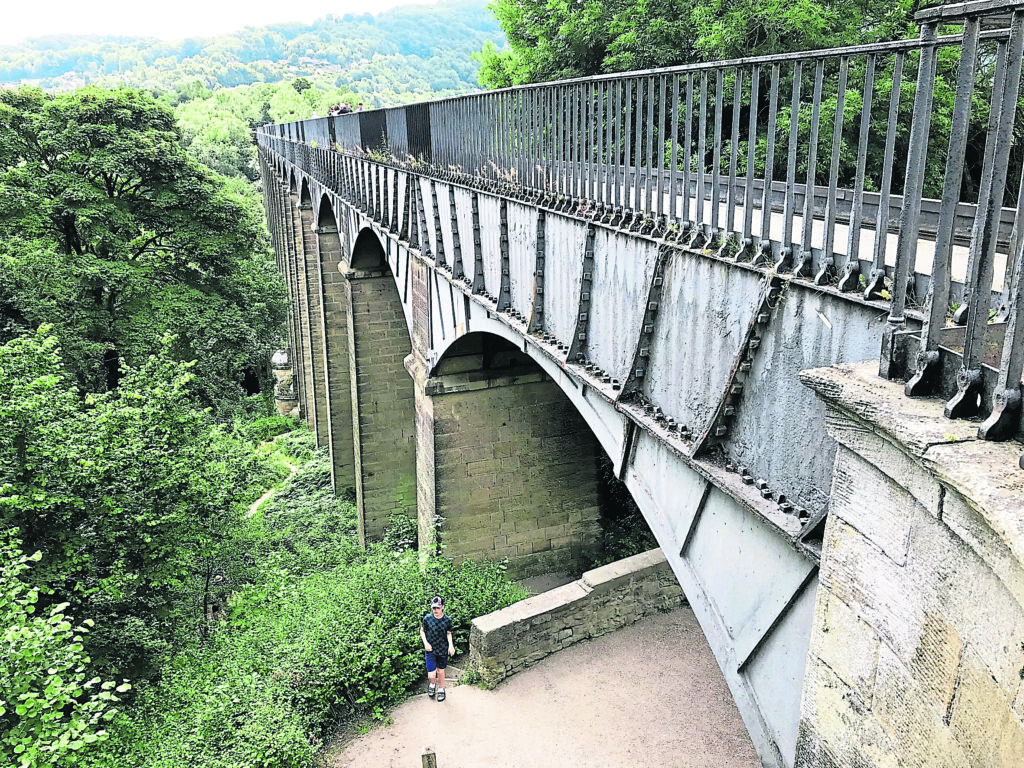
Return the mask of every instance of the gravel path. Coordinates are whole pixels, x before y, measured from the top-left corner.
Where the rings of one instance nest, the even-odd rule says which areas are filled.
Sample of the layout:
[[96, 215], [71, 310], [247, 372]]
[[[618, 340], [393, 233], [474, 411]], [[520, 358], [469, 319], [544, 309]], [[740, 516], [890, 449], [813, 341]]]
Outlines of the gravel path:
[[420, 768], [422, 750], [429, 745], [437, 754], [437, 768], [754, 768], [760, 764], [714, 658], [689, 607], [645, 620], [596, 640], [580, 643], [507, 680], [492, 692], [469, 686], [449, 686], [447, 700], [439, 704], [421, 693], [393, 711], [393, 724], [355, 738], [330, 757], [330, 768]]

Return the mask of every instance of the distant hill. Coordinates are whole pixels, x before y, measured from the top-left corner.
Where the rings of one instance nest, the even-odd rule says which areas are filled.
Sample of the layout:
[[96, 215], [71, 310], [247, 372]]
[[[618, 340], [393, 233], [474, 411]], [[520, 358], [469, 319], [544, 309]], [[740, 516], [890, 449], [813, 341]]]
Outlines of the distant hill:
[[357, 93], [371, 95], [379, 104], [474, 90], [479, 64], [470, 57], [489, 39], [501, 46], [505, 36], [482, 0], [444, 0], [434, 6], [405, 6], [377, 14], [330, 16], [310, 24], [290, 23], [248, 28], [234, 34], [169, 42], [143, 38], [66, 36], [45, 36], [17, 46], [0, 46], [0, 84], [32, 84], [59, 91], [91, 83], [133, 85], [161, 92], [201, 87], [214, 89], [304, 76], [324, 86], [349, 86]]

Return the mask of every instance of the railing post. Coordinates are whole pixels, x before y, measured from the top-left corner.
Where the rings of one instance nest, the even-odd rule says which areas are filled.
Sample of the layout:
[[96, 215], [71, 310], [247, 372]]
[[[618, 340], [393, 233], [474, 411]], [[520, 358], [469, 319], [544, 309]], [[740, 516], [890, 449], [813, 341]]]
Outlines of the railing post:
[[[986, 152], [986, 159], [990, 159], [992, 165], [983, 172], [983, 177], [988, 183], [982, 185], [972, 238], [966, 288], [969, 300], [962, 366], [957, 375], [958, 393], [946, 404], [945, 413], [950, 419], [974, 415], [980, 406], [982, 379], [982, 363], [989, 316], [991, 289], [994, 273], [995, 248], [1009, 159], [1024, 48], [1024, 11], [1014, 10], [1002, 74], [993, 85], [990, 128], [986, 144], [993, 142], [992, 153]], [[1001, 377], [996, 396], [997, 421], [982, 426], [982, 436], [994, 439], [1004, 437], [1005, 425], [1019, 406], [1020, 370], [1014, 383]], [[1009, 349], [1004, 346], [1003, 363], [1009, 363]], [[1011, 395], [1006, 390], [1016, 390], [1016, 399]], [[1002, 397], [1010, 398], [1008, 402], [1001, 402]]]
[[931, 393], [937, 376], [940, 362], [938, 349], [941, 331], [945, 324], [950, 292], [950, 276], [955, 213], [959, 198], [966, 150], [980, 29], [980, 21], [976, 18], [966, 20], [958, 74], [956, 95], [951, 123], [943, 192], [936, 234], [936, 241], [928, 292], [925, 303], [925, 317], [915, 373], [905, 387], [906, 396], [918, 396]]
[[[916, 260], [919, 232], [919, 222], [924, 180], [925, 164], [930, 127], [936, 67], [936, 22], [930, 20], [922, 26], [921, 39], [922, 44], [918, 66], [917, 86], [906, 168], [903, 202], [893, 281], [893, 289], [889, 316], [883, 336], [879, 375], [884, 378], [891, 379], [905, 376], [906, 360], [905, 336], [901, 334], [906, 324], [905, 311], [908, 277]], [[879, 222], [878, 226], [884, 226], [886, 222]]]

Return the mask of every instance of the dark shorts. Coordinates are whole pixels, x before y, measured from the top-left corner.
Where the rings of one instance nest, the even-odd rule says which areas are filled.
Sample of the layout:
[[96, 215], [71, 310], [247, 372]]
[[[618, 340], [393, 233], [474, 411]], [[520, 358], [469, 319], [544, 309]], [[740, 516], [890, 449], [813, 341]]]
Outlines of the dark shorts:
[[444, 670], [447, 665], [447, 655], [443, 655], [432, 652], [424, 652], [426, 666], [427, 672], [432, 672], [438, 669]]

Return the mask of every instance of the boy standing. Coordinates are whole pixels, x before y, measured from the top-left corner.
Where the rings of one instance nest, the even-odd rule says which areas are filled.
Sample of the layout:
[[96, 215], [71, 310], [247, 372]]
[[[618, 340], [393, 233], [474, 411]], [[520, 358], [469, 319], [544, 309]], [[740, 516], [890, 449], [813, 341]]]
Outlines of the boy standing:
[[425, 650], [425, 659], [428, 681], [428, 696], [440, 702], [445, 700], [445, 670], [449, 656], [455, 653], [452, 638], [452, 622], [450, 617], [444, 615], [444, 600], [439, 596], [434, 596], [430, 602], [431, 612], [424, 616], [421, 622], [420, 634]]

